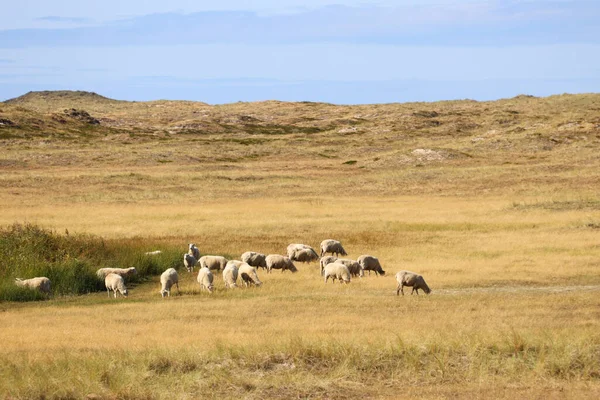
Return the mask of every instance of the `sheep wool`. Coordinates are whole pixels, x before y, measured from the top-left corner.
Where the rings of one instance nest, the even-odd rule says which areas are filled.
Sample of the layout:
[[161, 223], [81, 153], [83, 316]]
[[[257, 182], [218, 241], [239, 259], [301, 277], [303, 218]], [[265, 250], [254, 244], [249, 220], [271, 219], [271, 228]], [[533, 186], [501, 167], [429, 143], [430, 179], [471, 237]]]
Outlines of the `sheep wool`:
[[328, 279], [332, 277], [333, 284], [337, 278], [340, 283], [344, 283], [348, 284], [351, 280], [351, 276], [347, 266], [341, 263], [335, 262], [326, 265], [324, 269], [324, 282], [327, 283]]
[[107, 290], [108, 297], [110, 297], [110, 291], [113, 291], [115, 299], [117, 298], [117, 292], [121, 294], [124, 298], [128, 296], [128, 292], [125, 285], [123, 277], [121, 275], [114, 273], [109, 273], [105, 278], [105, 286]]
[[172, 285], [176, 285], [179, 293], [178, 279], [178, 275], [177, 271], [173, 268], [169, 268], [161, 274], [160, 280], [161, 284], [161, 289], [160, 293], [163, 298], [167, 295], [169, 298]]
[[411, 296], [415, 291], [417, 294], [419, 289], [423, 290], [426, 294], [430, 294], [431, 290], [427, 284], [422, 276], [413, 272], [404, 270], [396, 273], [396, 280], [398, 284], [397, 289], [397, 296], [400, 292], [404, 295], [403, 286], [412, 287]]
[[266, 263], [266, 255], [261, 253], [249, 251], [250, 252], [246, 252], [241, 255], [241, 260], [250, 265], [259, 268], [259, 267], [265, 269], [267, 268]]
[[224, 269], [226, 265], [228, 260], [224, 257], [220, 256], [206, 255], [208, 256], [203, 256], [199, 259], [200, 267], [206, 267], [211, 270], [215, 270], [219, 271]]
[[211, 293], [213, 292], [213, 282], [214, 278], [212, 272], [206, 267], [201, 267], [198, 273], [197, 280], [200, 286], [201, 291], [202, 290], [204, 289]]
[[15, 283], [18, 286], [22, 287], [26, 287], [30, 289], [37, 290], [43, 293], [47, 294], [51, 294], [51, 282], [49, 278], [45, 277], [37, 277], [33, 278], [24, 280], [20, 278], [16, 278]]
[[336, 240], [331, 239], [327, 239], [321, 242], [321, 252], [320, 256], [323, 257], [327, 253], [336, 254], [336, 256], [341, 255], [346, 257], [347, 253], [340, 242]]
[[297, 273], [297, 269], [289, 257], [284, 256], [280, 255], [272, 254], [266, 257], [267, 268], [267, 272], [270, 273], [272, 269], [281, 269], [283, 274], [286, 269]]
[[249, 284], [253, 284], [256, 286], [261, 286], [262, 284], [258, 277], [256, 268], [246, 263], [244, 263], [239, 266], [238, 273], [242, 281], [247, 288]]

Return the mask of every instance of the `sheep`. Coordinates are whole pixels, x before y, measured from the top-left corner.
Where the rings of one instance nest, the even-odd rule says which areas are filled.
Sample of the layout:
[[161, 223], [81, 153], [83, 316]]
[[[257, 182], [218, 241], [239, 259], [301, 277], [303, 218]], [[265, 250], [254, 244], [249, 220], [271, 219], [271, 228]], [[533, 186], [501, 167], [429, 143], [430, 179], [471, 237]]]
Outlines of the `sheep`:
[[325, 266], [323, 274], [324, 274], [324, 280], [325, 284], [331, 276], [332, 280], [333, 284], [337, 278], [341, 284], [343, 282], [347, 284], [350, 283], [351, 279], [350, 273], [347, 266], [341, 263], [335, 262], [334, 263], [330, 263]]
[[306, 248], [299, 250], [295, 250], [290, 258], [291, 260], [301, 262], [310, 262], [315, 261], [319, 259], [319, 257], [313, 248]]
[[203, 268], [200, 268], [198, 273], [197, 280], [200, 285], [201, 290], [204, 289], [208, 290], [209, 293], [212, 293], [213, 289], [213, 275], [210, 270], [206, 267], [201, 267]]
[[197, 261], [200, 257], [200, 253], [198, 248], [195, 244], [191, 243], [190, 242], [189, 247], [188, 254], [192, 255]]
[[160, 280], [161, 284], [161, 288], [160, 292], [163, 299], [167, 294], [169, 298], [172, 285], [176, 285], [179, 294], [180, 291], [178, 283], [178, 275], [177, 271], [173, 268], [169, 268], [161, 274]]
[[364, 276], [364, 271], [358, 262], [350, 259], [337, 259], [335, 262], [343, 264], [347, 266], [351, 275], [355, 277], [357, 276], [362, 277]]
[[396, 279], [398, 283], [397, 290], [397, 296], [401, 291], [404, 296], [403, 287], [405, 286], [412, 287], [411, 296], [415, 290], [418, 296], [418, 289], [422, 289], [428, 295], [431, 291], [427, 284], [422, 276], [413, 272], [404, 270], [396, 273]]
[[229, 261], [223, 271], [223, 279], [226, 288], [236, 288], [237, 286], [236, 282], [238, 277], [238, 268], [235, 262]]
[[323, 275], [323, 271], [326, 265], [333, 262], [337, 260], [337, 257], [333, 256], [325, 256], [320, 258], [320, 271], [321, 275]]
[[158, 250], [154, 250], [156, 251], [145, 252], [145, 255], [157, 255], [162, 254], [162, 251]]
[[323, 257], [324, 254], [328, 253], [345, 256], [347, 255], [347, 253], [344, 249], [339, 241], [331, 239], [328, 239], [321, 242], [321, 252], [320, 256]]
[[241, 260], [245, 262], [251, 266], [258, 267], [265, 269], [267, 268], [266, 263], [266, 259], [265, 261], [266, 256], [265, 254], [254, 252], [249, 252], [246, 252], [241, 255]]
[[96, 275], [101, 279], [105, 279], [108, 274], [113, 273], [121, 276], [124, 278], [126, 278], [134, 275], [138, 273], [135, 267], [131, 267], [126, 269], [120, 268], [102, 268], [96, 271]]
[[194, 256], [188, 253], [184, 253], [183, 255], [183, 259], [184, 265], [189, 273], [193, 272], [194, 267], [198, 261]]
[[18, 286], [36, 290], [49, 295], [51, 294], [51, 282], [49, 278], [45, 277], [37, 277], [33, 278], [24, 280], [20, 278], [15, 278], [15, 284]]
[[261, 286], [262, 284], [258, 277], [257, 273], [256, 268], [246, 263], [244, 263], [239, 266], [238, 272], [242, 280], [247, 288], [251, 282], [252, 283], [257, 286]]
[[287, 255], [292, 261], [307, 262], [311, 262], [316, 260], [319, 258], [315, 250], [311, 246], [303, 244], [290, 244], [287, 248]]
[[283, 271], [287, 269], [293, 272], [297, 272], [297, 269], [289, 257], [284, 256], [280, 255], [273, 254], [266, 256], [267, 272], [270, 273], [272, 269], [281, 269], [283, 274]]
[[117, 292], [121, 293], [124, 297], [128, 297], [128, 292], [125, 286], [124, 280], [122, 276], [118, 274], [114, 273], [108, 273], [105, 278], [105, 286], [107, 290], [108, 297], [110, 298], [110, 291], [113, 290], [115, 299], [117, 298]]
[[224, 257], [220, 256], [212, 256], [208, 255], [200, 258], [199, 261], [201, 267], [206, 267], [211, 270], [215, 270], [219, 271], [225, 268], [228, 260]]
[[287, 246], [287, 256], [291, 259], [293, 255], [296, 250], [300, 250], [308, 248], [312, 248], [310, 246], [303, 244], [291, 244]]
[[369, 271], [369, 276], [371, 271], [375, 271], [377, 276], [378, 274], [385, 275], [385, 271], [382, 268], [377, 258], [369, 255], [362, 255], [356, 260], [360, 265], [364, 271]]

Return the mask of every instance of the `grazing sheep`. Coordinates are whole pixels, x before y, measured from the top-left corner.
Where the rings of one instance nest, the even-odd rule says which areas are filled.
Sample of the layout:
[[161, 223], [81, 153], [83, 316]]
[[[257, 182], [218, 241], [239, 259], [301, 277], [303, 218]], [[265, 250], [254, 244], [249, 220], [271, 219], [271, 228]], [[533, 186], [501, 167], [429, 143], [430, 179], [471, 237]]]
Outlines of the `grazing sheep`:
[[397, 290], [397, 296], [401, 291], [404, 296], [403, 286], [412, 287], [411, 296], [415, 290], [418, 296], [418, 289], [422, 289], [428, 295], [431, 291], [424, 279], [421, 275], [408, 271], [404, 270], [396, 273], [396, 279], [398, 283]]
[[309, 263], [318, 260], [319, 258], [318, 254], [316, 253], [314, 249], [310, 248], [306, 248], [299, 250], [295, 250], [290, 258], [291, 260], [301, 262], [305, 262]]
[[188, 272], [193, 272], [194, 267], [198, 261], [194, 256], [188, 253], [184, 253], [186, 254], [183, 254], [183, 259], [184, 265]]
[[235, 262], [229, 261], [223, 271], [223, 280], [227, 289], [232, 288], [236, 288], [237, 286], [236, 282], [238, 277], [238, 268]]
[[163, 298], [164, 298], [167, 294], [169, 298], [172, 285], [176, 285], [179, 294], [180, 290], [178, 284], [178, 275], [177, 271], [173, 268], [169, 268], [161, 274], [160, 280], [161, 284], [161, 288], [160, 292]]
[[347, 266], [341, 263], [335, 262], [334, 263], [330, 263], [325, 266], [324, 271], [324, 278], [325, 284], [331, 276], [332, 280], [333, 284], [337, 278], [341, 284], [343, 282], [347, 284], [350, 283], [351, 279], [350, 273]]
[[287, 248], [287, 255], [292, 261], [307, 262], [311, 262], [316, 260], [319, 258], [315, 250], [311, 246], [303, 244], [290, 244]]
[[375, 271], [377, 276], [378, 274], [385, 275], [385, 271], [382, 268], [377, 258], [369, 255], [362, 255], [356, 260], [360, 265], [364, 271], [369, 271], [369, 276], [371, 271]]
[[347, 253], [344, 249], [339, 241], [331, 239], [328, 239], [321, 242], [321, 252], [320, 256], [323, 257], [323, 255], [327, 253], [336, 254], [336, 256], [341, 255], [346, 257]]
[[224, 269], [226, 265], [228, 260], [224, 257], [220, 256], [212, 256], [208, 255], [200, 258], [199, 262], [201, 267], [206, 267], [211, 270], [215, 270], [219, 271]]
[[312, 248], [313, 247], [303, 244], [291, 244], [287, 246], [287, 250], [286, 251], [289, 258], [291, 259], [293, 255], [296, 250], [300, 250], [308, 248]]
[[156, 251], [145, 252], [145, 255], [157, 255], [162, 254], [162, 251], [158, 250], [154, 250]]
[[200, 268], [198, 273], [197, 280], [200, 285], [201, 290], [204, 289], [208, 290], [209, 293], [212, 293], [213, 289], [213, 275], [210, 270], [206, 267], [201, 267], [203, 268]]
[[97, 276], [101, 279], [104, 279], [108, 274], [113, 273], [121, 276], [124, 278], [126, 278], [134, 275], [138, 273], [135, 267], [131, 267], [126, 269], [120, 268], [102, 268], [96, 271]]
[[17, 286], [24, 287], [31, 289], [37, 290], [48, 295], [51, 294], [51, 282], [49, 278], [45, 277], [37, 277], [33, 278], [24, 280], [20, 278], [16, 278], [15, 283]]
[[238, 272], [242, 280], [247, 288], [251, 282], [252, 283], [257, 286], [261, 286], [262, 284], [258, 277], [256, 268], [246, 263], [244, 263], [239, 266]]
[[267, 268], [266, 263], [266, 255], [261, 253], [253, 252], [248, 251], [250, 252], [246, 252], [241, 255], [241, 260], [250, 265], [258, 268], [259, 267], [266, 269]]
[[325, 256], [320, 258], [320, 269], [321, 275], [323, 275], [323, 271], [325, 267], [327, 264], [335, 262], [337, 259], [337, 257], [333, 256]]
[[287, 269], [293, 272], [297, 272], [297, 269], [289, 257], [284, 256], [280, 255], [272, 254], [266, 257], [267, 268], [267, 272], [270, 273], [272, 269], [281, 269], [283, 274], [283, 271]]
[[107, 290], [108, 296], [110, 299], [110, 291], [112, 290], [114, 293], [114, 297], [117, 298], [117, 292], [122, 293], [120, 294], [127, 298], [128, 292], [125, 286], [123, 277], [121, 275], [114, 273], [109, 273], [105, 278], [105, 286]]
[[195, 244], [191, 243], [190, 242], [189, 247], [188, 254], [192, 255], [197, 261], [200, 257], [200, 252], [198, 248]]
[[364, 275], [364, 270], [363, 270], [358, 262], [353, 260], [347, 259], [337, 259], [335, 262], [343, 264], [347, 266], [350, 273], [353, 277], [360, 276], [358, 277], [363, 277]]

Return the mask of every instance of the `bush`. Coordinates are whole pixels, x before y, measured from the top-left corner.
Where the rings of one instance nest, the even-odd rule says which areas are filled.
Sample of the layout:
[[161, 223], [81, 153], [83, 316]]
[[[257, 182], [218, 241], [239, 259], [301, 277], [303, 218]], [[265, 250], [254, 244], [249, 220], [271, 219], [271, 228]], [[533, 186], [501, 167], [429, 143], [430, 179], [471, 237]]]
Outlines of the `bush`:
[[17, 277], [25, 279], [42, 276], [48, 277], [52, 283], [52, 295], [81, 294], [104, 290], [104, 281], [97, 277], [95, 271], [103, 267], [120, 268], [136, 267], [138, 274], [128, 279], [139, 282], [172, 267], [178, 269], [182, 263], [180, 250], [168, 249], [158, 256], [145, 256], [145, 250], [156, 243], [147, 243], [143, 240], [120, 240], [106, 243], [102, 238], [90, 235], [62, 235], [32, 224], [14, 224], [0, 230], [0, 259], [4, 261], [0, 266], [0, 301], [27, 301], [44, 299], [48, 297], [30, 289], [16, 287], [13, 282]]

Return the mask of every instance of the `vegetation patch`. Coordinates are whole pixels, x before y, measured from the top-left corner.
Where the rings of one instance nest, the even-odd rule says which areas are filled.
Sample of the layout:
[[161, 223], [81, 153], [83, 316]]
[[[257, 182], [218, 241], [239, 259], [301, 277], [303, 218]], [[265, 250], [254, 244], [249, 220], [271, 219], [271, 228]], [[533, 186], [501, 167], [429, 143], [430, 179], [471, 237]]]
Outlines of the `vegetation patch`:
[[170, 267], [178, 267], [180, 263], [175, 251], [166, 251], [159, 257], [148, 257], [138, 246], [128, 246], [118, 240], [108, 244], [101, 238], [90, 235], [62, 235], [32, 224], [14, 224], [0, 230], [0, 259], [4, 260], [0, 266], [0, 301], [21, 301], [40, 300], [46, 297], [34, 291], [16, 287], [14, 283], [16, 278], [48, 277], [52, 283], [52, 295], [76, 295], [105, 290], [103, 281], [96, 276], [96, 270], [103, 267], [124, 268], [135, 267], [138, 273], [131, 281], [140, 281], [157, 274]]

